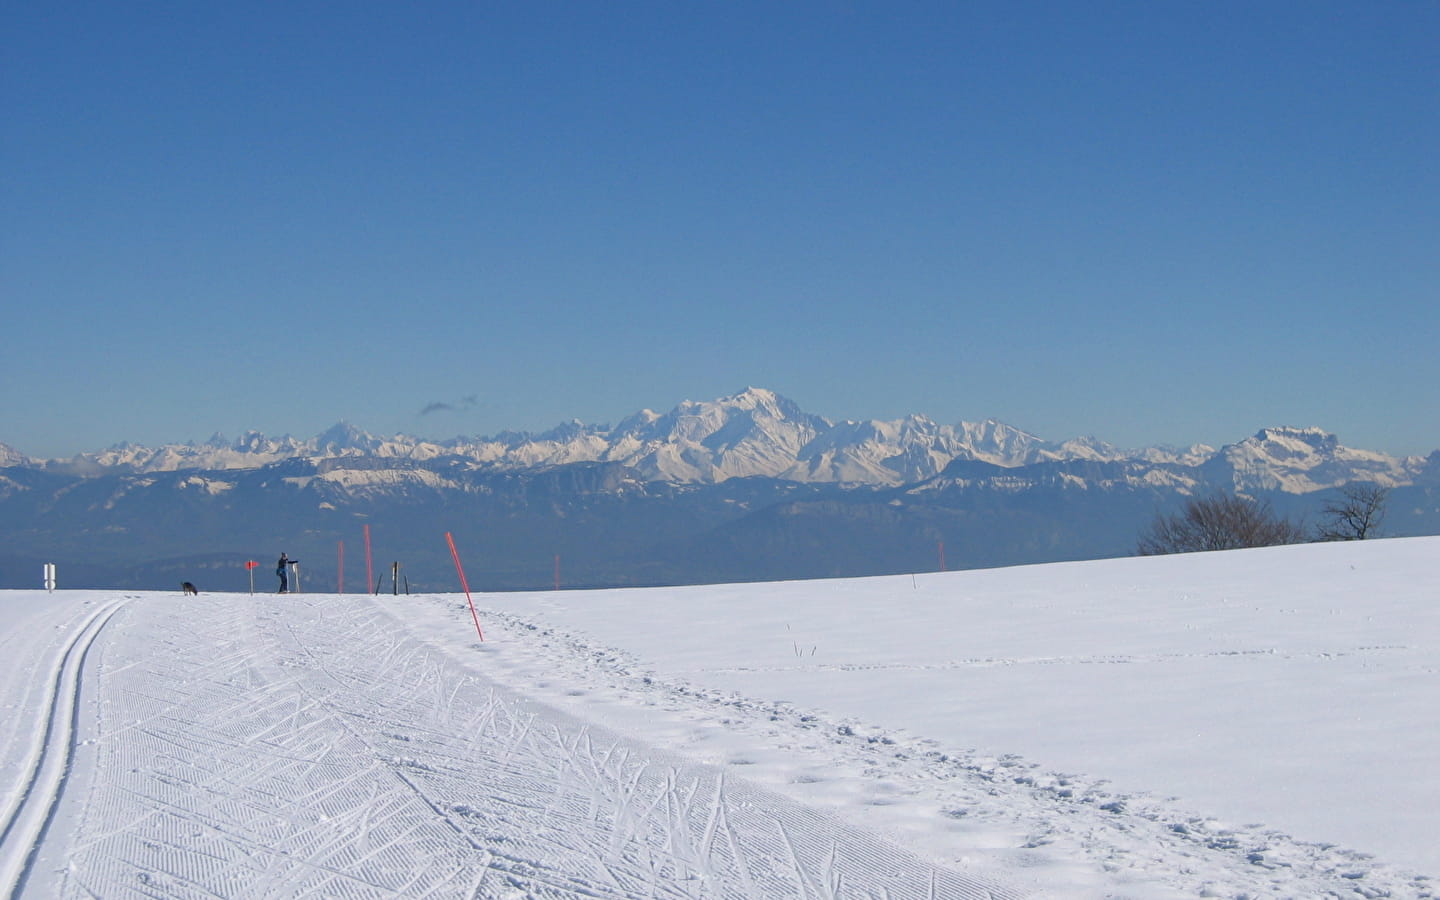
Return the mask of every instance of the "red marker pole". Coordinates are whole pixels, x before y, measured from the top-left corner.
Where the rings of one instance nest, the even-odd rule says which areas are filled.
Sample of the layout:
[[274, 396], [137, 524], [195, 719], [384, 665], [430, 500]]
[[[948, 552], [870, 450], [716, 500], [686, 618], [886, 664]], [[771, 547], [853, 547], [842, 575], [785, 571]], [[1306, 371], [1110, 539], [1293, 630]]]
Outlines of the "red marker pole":
[[451, 532], [446, 532], [445, 536], [463, 588], [465, 592], [477, 633], [481, 641], [484, 641], [483, 635], [467, 582]]
[[370, 529], [368, 523], [363, 525], [366, 568], [366, 593], [371, 592], [374, 581], [372, 562], [370, 535]]
[[944, 551], [944, 545], [943, 541], [939, 541], [937, 544], [939, 559], [939, 567], [942, 572], [947, 571]]

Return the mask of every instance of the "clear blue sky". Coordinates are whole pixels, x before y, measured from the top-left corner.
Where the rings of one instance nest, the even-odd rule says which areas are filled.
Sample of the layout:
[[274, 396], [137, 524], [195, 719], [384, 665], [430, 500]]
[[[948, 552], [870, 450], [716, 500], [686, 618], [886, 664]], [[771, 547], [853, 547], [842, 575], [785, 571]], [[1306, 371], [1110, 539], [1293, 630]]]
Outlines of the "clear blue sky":
[[440, 437], [548, 427], [574, 417], [593, 424], [763, 385], [831, 418], [892, 418], [918, 411], [945, 423], [994, 417], [1055, 441], [1087, 433], [1123, 445], [1233, 442], [1266, 425], [1321, 425], [1354, 447], [1415, 454], [1440, 448], [1440, 4], [1433, 2], [852, 2], [80, 3], [6, 3], [0, 25], [0, 277], [5, 340], [0, 360], [0, 440], [34, 456], [261, 431], [310, 436], [343, 418], [374, 432]]

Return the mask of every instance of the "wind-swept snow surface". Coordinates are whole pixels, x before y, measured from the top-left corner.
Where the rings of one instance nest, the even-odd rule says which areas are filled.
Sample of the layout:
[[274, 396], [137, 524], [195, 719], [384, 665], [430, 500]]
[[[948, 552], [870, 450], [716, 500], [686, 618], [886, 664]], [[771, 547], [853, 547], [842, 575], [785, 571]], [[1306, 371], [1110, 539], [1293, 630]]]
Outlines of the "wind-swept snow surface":
[[476, 596], [487, 641], [478, 642], [464, 597], [0, 592], [0, 890], [17, 897], [1432, 897], [1440, 864], [1440, 720], [1440, 539], [1424, 538], [846, 581]]

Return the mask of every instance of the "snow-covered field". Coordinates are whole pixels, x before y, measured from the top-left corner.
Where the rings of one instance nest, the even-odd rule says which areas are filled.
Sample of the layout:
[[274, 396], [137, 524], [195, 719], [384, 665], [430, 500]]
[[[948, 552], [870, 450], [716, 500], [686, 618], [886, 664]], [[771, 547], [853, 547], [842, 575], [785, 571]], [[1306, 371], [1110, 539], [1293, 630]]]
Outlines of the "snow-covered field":
[[1434, 897], [1440, 868], [1440, 537], [851, 580], [639, 590], [475, 595], [485, 642], [478, 641], [464, 596], [279, 595], [0, 591], [0, 891], [32, 897]]

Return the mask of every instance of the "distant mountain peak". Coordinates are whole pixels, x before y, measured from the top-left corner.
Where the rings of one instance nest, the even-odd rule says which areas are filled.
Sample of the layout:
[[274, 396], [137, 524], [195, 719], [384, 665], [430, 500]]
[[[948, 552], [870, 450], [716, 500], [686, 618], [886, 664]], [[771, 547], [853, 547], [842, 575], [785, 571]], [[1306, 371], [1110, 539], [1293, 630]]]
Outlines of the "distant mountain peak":
[[743, 390], [718, 401], [723, 404], [746, 405], [756, 405], [764, 403], [775, 404], [781, 397], [772, 390], [752, 386], [748, 386]]
[[1292, 459], [1310, 455], [1333, 456], [1341, 447], [1338, 437], [1318, 427], [1273, 426], [1260, 429], [1256, 434], [1234, 445], [1237, 451], [1261, 453], [1283, 459]]
[[31, 464], [31, 460], [26, 456], [7, 444], [0, 443], [0, 468], [7, 467], [14, 467], [27, 466]]
[[1301, 427], [1284, 425], [1286, 426], [1273, 426], [1262, 428], [1254, 435], [1255, 439], [1264, 441], [1273, 440], [1296, 440], [1314, 444], [1331, 444], [1338, 443], [1336, 436], [1318, 427]]
[[315, 442], [318, 449], [334, 451], [339, 450], [370, 450], [376, 448], [377, 440], [373, 436], [350, 423], [342, 420], [320, 435]]
[[1273, 426], [1260, 429], [1255, 435], [1221, 449], [1216, 458], [1232, 468], [1234, 485], [1238, 489], [1280, 490], [1291, 493], [1306, 493], [1340, 485], [1356, 479], [1392, 486], [1412, 482], [1416, 472], [1410, 462], [1380, 453], [1349, 448], [1341, 444], [1337, 436], [1318, 427]]

